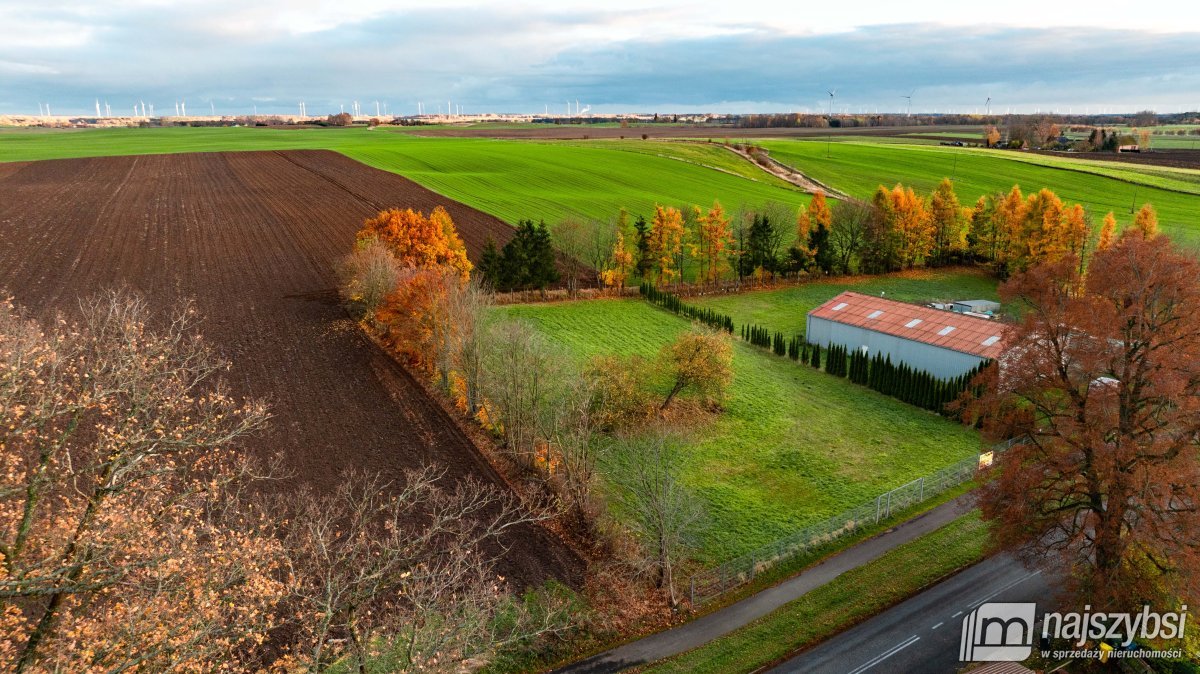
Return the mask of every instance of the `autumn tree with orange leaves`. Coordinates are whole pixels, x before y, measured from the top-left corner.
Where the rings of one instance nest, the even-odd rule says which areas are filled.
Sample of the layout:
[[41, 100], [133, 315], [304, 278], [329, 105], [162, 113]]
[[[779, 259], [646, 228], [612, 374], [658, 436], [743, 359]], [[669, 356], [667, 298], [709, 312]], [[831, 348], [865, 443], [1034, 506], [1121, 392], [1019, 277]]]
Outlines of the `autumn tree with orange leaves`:
[[935, 240], [935, 230], [926, 201], [909, 187], [898, 184], [889, 190], [880, 185], [872, 199], [878, 215], [876, 229], [872, 237], [874, 244], [884, 247], [885, 253], [881, 258], [880, 272], [922, 266], [933, 251]]
[[1116, 220], [1113, 213], [1109, 211], [1104, 218], [1097, 245], [1097, 250], [1109, 250], [1115, 241], [1116, 235]]
[[634, 255], [625, 242], [624, 234], [621, 230], [617, 230], [614, 235], [614, 239], [608, 266], [600, 275], [601, 280], [606, 287], [614, 287], [618, 289], [618, 294], [623, 293], [625, 285], [634, 264]]
[[467, 258], [465, 247], [448, 212], [439, 205], [427, 216], [411, 209], [388, 209], [365, 221], [357, 236], [359, 243], [374, 238], [386, 245], [402, 267], [418, 268], [444, 267], [456, 271], [465, 280], [473, 267]]
[[712, 208], [698, 218], [697, 247], [698, 257], [702, 260], [699, 279], [702, 284], [712, 284], [720, 280], [727, 269], [726, 256], [732, 244], [731, 220], [718, 201], [714, 201]]
[[683, 241], [686, 235], [682, 213], [676, 208], [656, 205], [648, 239], [649, 251], [653, 261], [653, 268], [656, 272], [657, 285], [662, 286], [678, 279], [682, 271], [675, 266], [682, 248]]
[[1164, 237], [1146, 239], [1133, 229], [1094, 253], [1084, 279], [1072, 256], [1019, 273], [1000, 288], [1005, 304], [1021, 305], [1023, 320], [1007, 335], [1007, 350], [991, 373], [989, 391], [972, 407], [991, 441], [1015, 438], [1015, 444], [1000, 456], [980, 500], [985, 517], [994, 524], [995, 547], [1017, 550], [1028, 559], [1065, 572], [1072, 601], [1103, 611], [1139, 611], [1146, 601], [1165, 608], [1200, 596], [1200, 314], [1200, 264], [1191, 256], [1174, 249]]
[[358, 233], [356, 248], [344, 264], [343, 294], [352, 302], [368, 288], [375, 288], [370, 295], [376, 297], [381, 294], [377, 287], [389, 281], [392, 287], [371, 305], [374, 310], [368, 315], [386, 343], [416, 366], [437, 371], [444, 385], [448, 386], [450, 373], [445, 356], [447, 345], [452, 342], [457, 318], [454, 314], [452, 296], [463, 292], [469, 280], [472, 267], [463, 244], [448, 213], [438, 206], [427, 216], [410, 209], [389, 209], [366, 221]]
[[240, 496], [250, 479], [237, 448], [240, 439], [264, 427], [268, 414], [262, 403], [234, 400], [218, 377], [227, 364], [214, 355], [196, 333], [198, 318], [191, 306], [181, 306], [160, 330], [150, 328], [147, 303], [126, 292], [110, 291], [81, 302], [81, 318], [41, 323], [22, 314], [11, 302], [0, 303], [0, 556], [0, 661], [6, 671], [240, 671], [243, 656], [255, 651], [281, 619], [276, 605], [284, 590], [281, 548], [268, 519]]
[[1153, 207], [1149, 204], [1144, 204], [1136, 213], [1133, 226], [1144, 238], [1149, 239], [1155, 238], [1159, 232], [1157, 215]]
[[966, 237], [968, 217], [961, 206], [954, 190], [953, 183], [949, 178], [944, 178], [932, 194], [929, 201], [929, 215], [932, 225], [934, 242], [932, 248], [932, 257], [935, 262], [943, 263], [953, 255], [964, 252], [966, 245]]

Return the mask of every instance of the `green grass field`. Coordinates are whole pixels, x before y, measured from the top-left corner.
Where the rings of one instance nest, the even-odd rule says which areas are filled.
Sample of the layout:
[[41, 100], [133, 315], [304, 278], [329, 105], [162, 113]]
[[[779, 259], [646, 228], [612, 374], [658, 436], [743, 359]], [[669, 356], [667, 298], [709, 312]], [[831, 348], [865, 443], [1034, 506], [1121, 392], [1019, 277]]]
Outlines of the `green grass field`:
[[1103, 214], [1112, 210], [1120, 222], [1131, 222], [1130, 206], [1151, 202], [1158, 211], [1161, 229], [1184, 243], [1200, 239], [1200, 195], [1183, 191], [1200, 192], [1188, 172], [1175, 172], [1159, 167], [1143, 168], [1066, 158], [1040, 156], [1023, 153], [965, 148], [852, 141], [827, 144], [817, 141], [783, 140], [762, 142], [774, 158], [854, 196], [867, 199], [881, 183], [889, 187], [900, 182], [926, 192], [932, 190], [943, 177], [953, 177], [961, 201], [970, 206], [980, 195], [1007, 190], [1017, 183], [1027, 192], [1048, 186], [1067, 201], [1081, 203], [1091, 210], [1098, 226]]
[[[701, 495], [713, 520], [704, 537], [702, 560], [714, 563], [745, 552], [979, 451], [979, 437], [973, 430], [840, 379], [772, 355], [739, 341], [734, 346], [734, 377], [723, 413], [688, 439], [685, 481]], [[650, 356], [689, 326], [685, 320], [633, 299], [510, 306], [496, 310], [528, 321], [581, 362], [601, 354], [639, 354]]]
[[615, 143], [561, 143], [482, 139], [424, 138], [403, 132], [363, 129], [168, 128], [70, 131], [5, 131], [0, 134], [0, 162], [61, 158], [160, 153], [288, 149], [330, 149], [374, 167], [399, 173], [431, 189], [513, 223], [522, 218], [543, 219], [552, 224], [571, 214], [609, 220], [622, 207], [648, 216], [655, 204], [709, 206], [717, 198], [729, 209], [777, 200], [797, 207], [807, 203], [807, 196], [779, 181], [767, 180], [765, 172], [755, 175], [708, 168], [700, 164], [725, 160], [719, 148], [669, 147], [667, 143], [655, 142], [653, 151], [624, 151]]
[[788, 288], [692, 298], [686, 300], [691, 304], [710, 308], [733, 317], [736, 325], [754, 323], [788, 335], [804, 333], [807, 312], [847, 289], [869, 294], [885, 293], [886, 298], [915, 303], [971, 299], [997, 299], [997, 280], [990, 275], [978, 270], [952, 268], [944, 269], [916, 270], [881, 276], [844, 278], [830, 281], [819, 281]]

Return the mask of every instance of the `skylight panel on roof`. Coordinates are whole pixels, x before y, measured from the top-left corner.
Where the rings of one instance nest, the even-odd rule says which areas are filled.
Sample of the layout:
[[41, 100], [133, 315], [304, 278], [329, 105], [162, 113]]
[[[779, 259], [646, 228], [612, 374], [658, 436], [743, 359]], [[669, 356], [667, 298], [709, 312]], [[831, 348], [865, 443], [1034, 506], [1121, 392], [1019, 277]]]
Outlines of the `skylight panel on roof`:
[[995, 344], [1000, 340], [1000, 336], [996, 335], [998, 336], [993, 336], [989, 337], [981, 343], [984, 346], [991, 346]]
[[913, 328], [924, 321], [921, 319], [914, 319], [905, 324], [905, 328]]
[[833, 311], [838, 311], [842, 310], [848, 306], [848, 304], [844, 302], [838, 304], [833, 307], [832, 308]]
[[947, 326], [939, 331], [938, 335], [942, 336], [946, 336], [952, 332], [956, 329], [954, 326]]
[[868, 315], [868, 319], [873, 319], [877, 318], [883, 314], [884, 312], [881, 310], [877, 310]]

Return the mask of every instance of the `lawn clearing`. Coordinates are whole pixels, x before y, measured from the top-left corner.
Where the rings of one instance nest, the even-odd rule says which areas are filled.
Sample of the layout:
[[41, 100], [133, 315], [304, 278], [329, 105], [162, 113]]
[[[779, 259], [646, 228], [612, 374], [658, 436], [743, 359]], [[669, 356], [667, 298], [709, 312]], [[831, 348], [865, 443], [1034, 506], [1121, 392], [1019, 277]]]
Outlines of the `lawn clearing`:
[[970, 206], [981, 195], [1009, 190], [1016, 183], [1027, 192], [1045, 187], [1054, 191], [1066, 201], [1081, 203], [1089, 209], [1098, 225], [1105, 212], [1113, 211], [1120, 223], [1132, 222], [1131, 207], [1150, 202], [1157, 209], [1162, 230], [1182, 241], [1200, 240], [1200, 196], [1185, 191], [1197, 191], [1197, 185], [1186, 172], [1164, 179], [1161, 166], [1144, 171], [1125, 165], [980, 149], [874, 143], [860, 140], [833, 144], [830, 150], [820, 141], [782, 140], [761, 142], [776, 159], [808, 175], [859, 198], [869, 198], [880, 184], [890, 187], [899, 182], [925, 192], [931, 191], [943, 177], [953, 177], [960, 200]]
[[[685, 481], [700, 494], [710, 512], [711, 524], [704, 536], [703, 561], [718, 562], [760, 546], [979, 451], [979, 437], [973, 430], [840, 379], [770, 354], [738, 341], [734, 351], [734, 377], [723, 413], [686, 440]], [[530, 322], [582, 363], [597, 354], [653, 354], [690, 325], [687, 321], [641, 301], [632, 299], [508, 306], [496, 310]]]
[[797, 286], [774, 290], [753, 291], [736, 294], [688, 298], [688, 304], [710, 308], [731, 316], [737, 326], [747, 323], [757, 324], [788, 336], [805, 333], [806, 313], [847, 289], [867, 294], [883, 294], [889, 299], [922, 304], [934, 300], [997, 299], [997, 279], [981, 270], [962, 268], [939, 269], [915, 270], [879, 276], [857, 276], [807, 283]]
[[745, 204], [756, 206], [768, 201], [779, 201], [797, 207], [807, 203], [809, 196], [763, 173], [729, 171], [728, 159], [720, 171], [703, 165], [717, 160], [719, 149], [670, 148], [667, 143], [655, 142], [653, 152], [624, 151], [615, 143], [562, 143], [470, 138], [428, 138], [401, 131], [374, 129], [163, 128], [159, 129], [110, 129], [57, 132], [0, 132], [0, 162], [74, 157], [193, 152], [289, 149], [330, 149], [371, 166], [403, 175], [426, 187], [514, 224], [523, 217], [553, 224], [571, 214], [607, 220], [615, 218], [620, 208], [649, 216], [655, 204], [710, 206], [715, 198], [731, 210]]
[[977, 511], [957, 519], [932, 533], [899, 547], [867, 565], [846, 573], [754, 623], [701, 647], [647, 668], [646, 673], [664, 674], [677, 672], [722, 674], [753, 671], [787, 657], [799, 649], [820, 641], [905, 599], [946, 576], [981, 560], [988, 530]]

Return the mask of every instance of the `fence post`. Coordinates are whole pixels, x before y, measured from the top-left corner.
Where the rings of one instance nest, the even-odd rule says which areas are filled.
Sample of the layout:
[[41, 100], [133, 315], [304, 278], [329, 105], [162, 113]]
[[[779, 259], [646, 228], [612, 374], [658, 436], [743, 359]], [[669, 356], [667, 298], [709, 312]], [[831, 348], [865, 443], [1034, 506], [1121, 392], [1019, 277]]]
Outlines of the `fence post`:
[[891, 513], [891, 509], [892, 491], [887, 492], [887, 501], [885, 518], [890, 517]]
[[924, 500], [924, 486], [925, 478], [921, 476], [920, 481], [920, 491], [919, 502]]
[[877, 496], [875, 506], [876, 504], [875, 524], [878, 524], [880, 520], [880, 500], [882, 497], [882, 495]]

